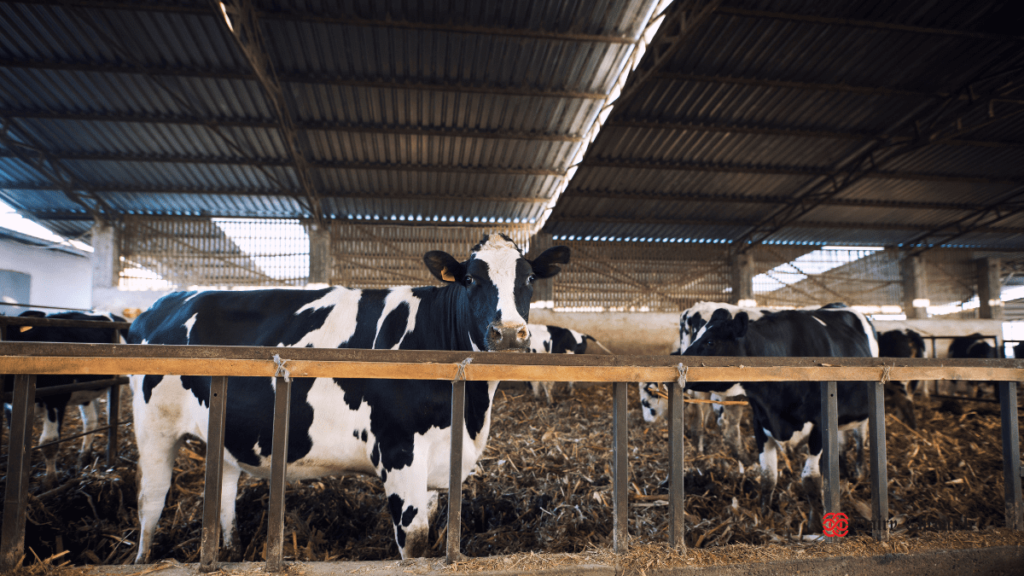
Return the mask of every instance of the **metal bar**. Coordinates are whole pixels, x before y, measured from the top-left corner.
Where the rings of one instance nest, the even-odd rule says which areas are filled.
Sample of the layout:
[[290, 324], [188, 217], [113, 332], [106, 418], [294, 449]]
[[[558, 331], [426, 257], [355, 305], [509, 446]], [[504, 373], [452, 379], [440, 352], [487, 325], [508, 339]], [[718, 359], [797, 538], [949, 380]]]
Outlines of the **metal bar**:
[[462, 558], [460, 547], [461, 538], [462, 476], [463, 438], [462, 432], [465, 427], [465, 380], [452, 381], [450, 466], [449, 485], [449, 500], [446, 555], [446, 563], [451, 564]]
[[[116, 424], [118, 422], [120, 414], [120, 385], [112, 385], [107, 390], [107, 423], [108, 427], [107, 434], [107, 463], [108, 467], [113, 467], [117, 459], [119, 430]], [[112, 344], [120, 344], [120, 331], [115, 329], [111, 331], [112, 335]]]
[[12, 404], [12, 419], [9, 437], [7, 479], [4, 497], [3, 520], [0, 530], [0, 570], [13, 570], [20, 562], [24, 554], [26, 513], [31, 464], [31, 451], [29, 445], [31, 440], [34, 411], [34, 397], [36, 378], [32, 375], [16, 375], [14, 386], [14, 400]]
[[218, 570], [218, 562], [220, 538], [220, 524], [225, 430], [228, 377], [224, 376], [212, 377], [210, 387], [204, 501], [201, 546], [200, 572], [212, 572]]
[[879, 541], [885, 541], [889, 539], [888, 516], [888, 495], [884, 392], [884, 384], [880, 381], [868, 384], [869, 408], [869, 440], [871, 460], [870, 474], [872, 498], [871, 510], [872, 528], [872, 536]]
[[[839, 511], [840, 498], [839, 475], [838, 416], [836, 391], [837, 387], [836, 381], [824, 381], [820, 383], [821, 407], [822, 454], [820, 467], [823, 483], [824, 515]], [[838, 537], [826, 537], [826, 541], [837, 542]]]
[[685, 454], [683, 386], [678, 382], [669, 383], [668, 399], [669, 407], [669, 448], [670, 452], [669, 479], [669, 543], [671, 547], [681, 549], [685, 548], [685, 501], [684, 472]]
[[[114, 378], [47, 387], [36, 390], [36, 399], [79, 391], [97, 390], [130, 383], [128, 377], [117, 377]], [[3, 397], [4, 401], [9, 402], [12, 397], [10, 393], [5, 393]]]
[[12, 317], [0, 316], [0, 326], [17, 326], [50, 327], [90, 328], [105, 329], [129, 329], [132, 324], [128, 322], [120, 322], [101, 320], [77, 320], [50, 318], [30, 317]]
[[270, 491], [267, 544], [267, 562], [266, 571], [271, 572], [279, 572], [284, 569], [283, 560], [285, 493], [289, 423], [290, 418], [291, 380], [285, 377], [278, 377], [276, 381], [271, 467]]
[[614, 382], [613, 387], [613, 517], [613, 546], [615, 554], [625, 554], [628, 550], [628, 469], [627, 454], [628, 444], [627, 439], [628, 433], [627, 404], [628, 382]]
[[1001, 400], [1001, 421], [1003, 457], [1006, 524], [1008, 528], [1019, 531], [1024, 530], [1024, 503], [1022, 497], [1019, 430], [1018, 423], [1017, 398], [1017, 382], [998, 382], [998, 386]]
[[38, 445], [33, 448], [33, 450], [38, 450], [49, 446], [56, 445], [92, 434], [103, 432], [130, 422], [130, 419], [109, 424], [106, 426], [83, 432], [70, 436], [64, 437], [54, 441]]

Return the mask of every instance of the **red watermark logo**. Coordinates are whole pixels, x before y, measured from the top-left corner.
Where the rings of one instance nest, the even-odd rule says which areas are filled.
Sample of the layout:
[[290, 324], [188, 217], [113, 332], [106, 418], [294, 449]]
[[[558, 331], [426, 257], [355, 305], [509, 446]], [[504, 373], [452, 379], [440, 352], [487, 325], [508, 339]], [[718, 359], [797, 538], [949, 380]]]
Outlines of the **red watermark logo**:
[[832, 512], [824, 515], [823, 522], [823, 535], [827, 537], [846, 537], [849, 531], [849, 523], [846, 514], [839, 512]]

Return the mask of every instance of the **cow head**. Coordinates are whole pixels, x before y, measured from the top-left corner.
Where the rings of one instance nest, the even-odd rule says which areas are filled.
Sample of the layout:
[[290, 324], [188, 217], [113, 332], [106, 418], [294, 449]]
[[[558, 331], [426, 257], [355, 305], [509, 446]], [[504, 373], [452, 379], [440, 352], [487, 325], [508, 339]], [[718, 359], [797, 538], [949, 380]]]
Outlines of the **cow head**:
[[749, 322], [748, 312], [738, 312], [734, 317], [727, 310], [721, 309], [715, 311], [711, 318], [699, 333], [692, 344], [684, 351], [682, 355], [695, 356], [744, 356], [743, 340], [746, 336]]
[[488, 235], [472, 249], [470, 258], [462, 263], [443, 251], [430, 251], [424, 257], [425, 264], [435, 277], [459, 291], [460, 309], [468, 315], [470, 336], [475, 347], [484, 350], [525, 350], [529, 344], [528, 316], [535, 280], [554, 276], [560, 272], [559, 264], [569, 263], [570, 248], [559, 246], [548, 249], [533, 261], [527, 260], [518, 246], [506, 234], [494, 233]]

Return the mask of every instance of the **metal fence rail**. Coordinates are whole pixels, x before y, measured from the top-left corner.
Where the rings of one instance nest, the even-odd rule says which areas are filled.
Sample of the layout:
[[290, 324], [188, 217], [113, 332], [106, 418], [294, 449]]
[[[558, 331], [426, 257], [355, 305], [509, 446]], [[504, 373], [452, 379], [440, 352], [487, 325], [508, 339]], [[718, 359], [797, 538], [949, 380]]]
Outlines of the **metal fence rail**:
[[[327, 377], [449, 380], [453, 382], [452, 423], [458, 423], [464, 400], [464, 380], [614, 382], [613, 480], [615, 553], [627, 551], [627, 465], [626, 394], [628, 383], [640, 381], [675, 382], [670, 388], [670, 543], [683, 546], [683, 425], [681, 391], [685, 382], [821, 381], [823, 434], [825, 438], [823, 476], [826, 512], [838, 512], [839, 488], [835, 382], [840, 381], [870, 381], [870, 415], [873, 536], [881, 540], [888, 538], [888, 509], [882, 381], [887, 380], [996, 380], [1000, 385], [1006, 522], [1011, 529], [1024, 530], [1016, 382], [1024, 380], [1024, 362], [1016, 360], [833, 358], [742, 358], [742, 366], [736, 358], [647, 356], [538, 355], [534, 354], [291, 348], [35, 344], [0, 343], [0, 373], [18, 374], [9, 472], [0, 555], [0, 567], [9, 567], [20, 559], [24, 542], [24, 510], [27, 493], [26, 431], [30, 429], [29, 411], [36, 374], [81, 373], [164, 374], [214, 376], [210, 408], [201, 571], [216, 570], [219, 542], [218, 523], [221, 483], [216, 480], [222, 463], [227, 376], [274, 376], [280, 368], [272, 356], [283, 354], [291, 377]], [[282, 489], [287, 456], [276, 447], [287, 443], [288, 392], [279, 384], [275, 411], [268, 534], [281, 534], [284, 521], [284, 499], [272, 497]], [[448, 562], [459, 558], [460, 516], [454, 509], [448, 518]], [[280, 538], [268, 539], [267, 570], [276, 571], [283, 567], [283, 543]], [[451, 442], [452, 478], [461, 478], [461, 442]], [[457, 502], [459, 490], [450, 490], [450, 501]]]

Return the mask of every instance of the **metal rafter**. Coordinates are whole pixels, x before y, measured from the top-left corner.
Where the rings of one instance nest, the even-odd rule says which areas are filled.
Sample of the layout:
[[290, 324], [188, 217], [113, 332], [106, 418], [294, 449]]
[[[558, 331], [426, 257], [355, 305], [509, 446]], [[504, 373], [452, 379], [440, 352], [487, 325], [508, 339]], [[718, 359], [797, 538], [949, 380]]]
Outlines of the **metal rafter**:
[[321, 202], [311, 180], [309, 167], [301, 146], [288, 103], [281, 85], [278, 81], [275, 69], [260, 27], [259, 17], [250, 0], [227, 0], [220, 2], [212, 0], [212, 9], [219, 13], [223, 10], [223, 21], [256, 75], [278, 122], [277, 128], [285, 143], [301, 190], [306, 198], [312, 218], [321, 225], [325, 224]]
[[[56, 159], [71, 161], [100, 161], [169, 164], [227, 165], [234, 166], [251, 166], [257, 168], [282, 168], [294, 166], [291, 159], [223, 158], [176, 155], [113, 154], [107, 153], [72, 152], [51, 153]], [[554, 177], [563, 175], [561, 171], [540, 168], [439, 166], [432, 165], [385, 163], [350, 161], [305, 161], [306, 168], [353, 170], [372, 170], [414, 172], [507, 175]], [[11, 153], [0, 151], [0, 158], [11, 157]], [[289, 195], [295, 195], [289, 188], [282, 188]]]
[[[506, 87], [498, 85], [472, 84], [445, 82], [427, 82], [418, 80], [396, 81], [372, 80], [308, 74], [283, 74], [278, 76], [278, 81], [286, 83], [302, 83], [326, 86], [337, 86], [430, 92], [479, 94], [566, 99], [602, 100], [608, 98], [605, 93], [550, 89], [539, 89], [526, 86], [518, 87]], [[219, 70], [163, 67], [154, 64], [136, 65], [126, 65], [120, 62], [83, 62], [75, 63], [56, 61], [26, 60], [0, 58], [0, 67], [16, 69], [64, 71], [73, 72], [93, 72], [109, 74], [141, 74], [153, 77], [205, 78], [219, 80], [259, 81], [255, 74], [233, 70]]]
[[[574, 42], [591, 42], [609, 44], [633, 44], [636, 39], [631, 37], [611, 34], [592, 34], [468, 25], [448, 22], [436, 23], [367, 19], [354, 16], [333, 16], [290, 10], [257, 10], [259, 17], [280, 20], [331, 24], [351, 26], [439, 32]], [[133, 2], [80, 0], [15, 0], [15, 3], [58, 6], [72, 6], [96, 9], [121, 10], [136, 12], [157, 12], [209, 16], [209, 11], [193, 5]]]
[[[660, 162], [625, 160], [611, 160], [597, 159], [583, 162], [582, 167], [697, 172], [726, 173], [809, 177], [824, 176], [836, 179], [848, 178], [860, 169], [857, 165], [846, 169], [836, 170], [823, 167], [761, 166], [726, 164], [709, 164], [693, 162]], [[894, 171], [872, 171], [859, 176], [864, 178], [974, 183], [991, 184], [1016, 184], [1024, 181], [1024, 175], [1020, 178], [997, 178], [981, 176], [967, 176], [934, 174]]]
[[[113, 212], [105, 202], [91, 193], [86, 192], [75, 176], [63, 166], [61, 162], [36, 142], [23, 130], [18, 129], [14, 121], [8, 118], [0, 117], [0, 142], [10, 151], [4, 156], [16, 158], [34, 169], [53, 183], [56, 189], [64, 193], [70, 200], [83, 207], [96, 222], [104, 222]], [[87, 199], [96, 205], [90, 204]]]
[[987, 40], [1003, 41], [1017, 43], [1024, 42], [1024, 36], [1018, 35], [1007, 35], [954, 29], [920, 26], [869, 20], [788, 13], [781, 12], [730, 7], [724, 7], [718, 11], [722, 14], [762, 19], [774, 19], [833, 26], [854, 27], [897, 32]]
[[[759, 244], [785, 227], [790, 226], [824, 202], [835, 197], [867, 176], [879, 173], [884, 166], [896, 159], [931, 145], [958, 138], [990, 124], [1024, 113], [1024, 107], [1014, 107], [1010, 113], [993, 105], [995, 100], [1012, 96], [1020, 86], [1020, 52], [1015, 52], [1013, 56], [1002, 61], [1007, 63], [1002, 73], [990, 74], [976, 73], [974, 80], [934, 104], [930, 101], [923, 102], [875, 138], [867, 141], [855, 151], [837, 163], [830, 174], [817, 177], [793, 193], [790, 203], [775, 210], [751, 228], [731, 245], [732, 253], [742, 253]], [[996, 81], [1003, 78], [997, 86], [982, 97], [976, 96], [981, 84]], [[987, 110], [988, 114], [974, 124], [970, 124], [969, 114]], [[912, 140], [893, 141], [892, 136], [913, 136]], [[968, 97], [966, 101], [960, 98], [962, 94]]]
[[[492, 191], [481, 191], [476, 193], [470, 192], [459, 195], [418, 194], [407, 192], [387, 191], [346, 193], [342, 191], [320, 195], [322, 199], [370, 201], [427, 201], [432, 202], [455, 201], [470, 201], [508, 203], [539, 204], [546, 202], [546, 198], [494, 196]], [[89, 193], [142, 194], [172, 194], [230, 196], [281, 196], [280, 190], [263, 188], [258, 189], [185, 187], [167, 187], [135, 186], [130, 184], [123, 186], [110, 185], [94, 186], [86, 186], [81, 189]], [[0, 183], [6, 190], [23, 191], [60, 191], [56, 186], [27, 183]]]
[[[555, 223], [620, 224], [686, 226], [716, 226], [734, 228], [752, 226], [754, 222], [738, 220], [720, 220], [677, 218], [665, 218], [611, 217], [561, 215], [551, 217], [550, 222]], [[868, 222], [799, 221], [790, 225], [791, 228], [809, 229], [807, 228], [853, 230], [903, 231], [914, 232], [936, 230], [933, 226], [914, 224], [887, 224]], [[983, 227], [970, 230], [1006, 234], [1024, 234], [1024, 228], [993, 228], [988, 225], [994, 222], [987, 222]], [[1002, 216], [1000, 221], [1021, 211], [1015, 206], [1013, 213]]]
[[[456, 127], [452, 128], [406, 125], [366, 125], [338, 122], [308, 122], [295, 121], [296, 130], [346, 133], [399, 135], [458, 138], [498, 139], [576, 143], [583, 137], [564, 134], [548, 134], [499, 129], [492, 130]], [[61, 112], [38, 110], [0, 109], [0, 116], [31, 119], [94, 122], [112, 122], [203, 127], [213, 125], [225, 128], [277, 129], [277, 122], [257, 119], [231, 118], [199, 118], [187, 116], [163, 116], [127, 113]]]
[[915, 256], [968, 234], [976, 232], [1000, 232], [1006, 229], [995, 229], [991, 227], [997, 223], [1024, 212], [1024, 190], [1018, 188], [1009, 194], [1005, 195], [968, 215], [938, 227], [934, 227], [904, 243], [905, 245], [916, 246], [908, 251], [907, 256]]

